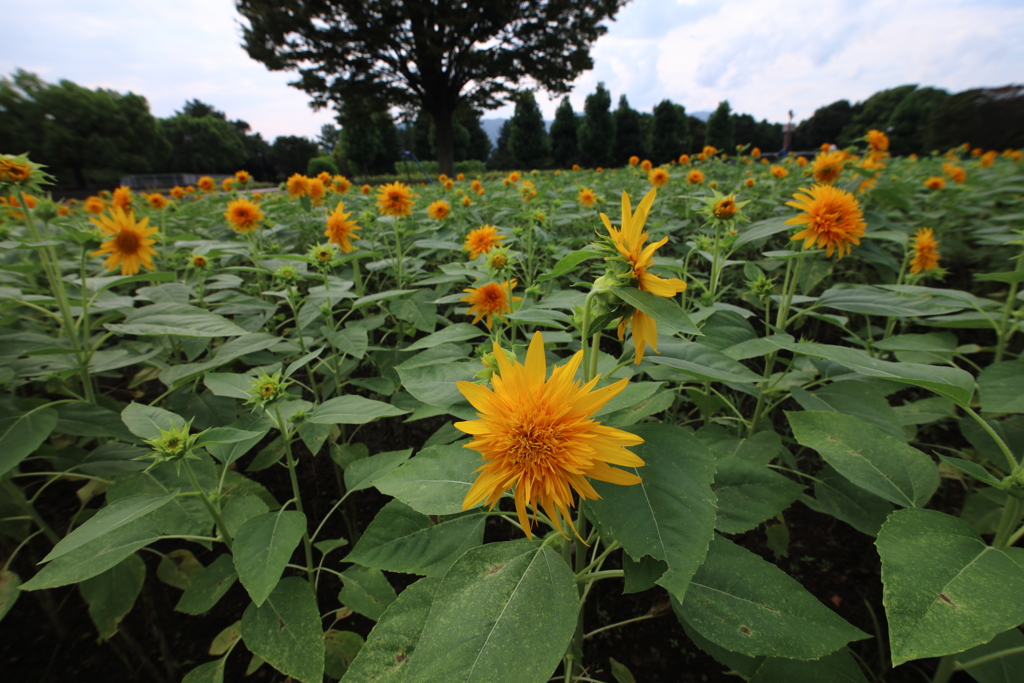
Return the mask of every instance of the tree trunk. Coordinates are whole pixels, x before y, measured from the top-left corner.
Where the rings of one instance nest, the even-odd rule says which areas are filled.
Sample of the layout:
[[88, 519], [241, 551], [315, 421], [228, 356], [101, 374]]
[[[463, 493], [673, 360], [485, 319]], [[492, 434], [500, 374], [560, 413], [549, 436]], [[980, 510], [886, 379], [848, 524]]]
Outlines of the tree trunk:
[[453, 108], [431, 112], [435, 126], [435, 142], [439, 166], [439, 172], [454, 177], [455, 173], [454, 168], [453, 120]]

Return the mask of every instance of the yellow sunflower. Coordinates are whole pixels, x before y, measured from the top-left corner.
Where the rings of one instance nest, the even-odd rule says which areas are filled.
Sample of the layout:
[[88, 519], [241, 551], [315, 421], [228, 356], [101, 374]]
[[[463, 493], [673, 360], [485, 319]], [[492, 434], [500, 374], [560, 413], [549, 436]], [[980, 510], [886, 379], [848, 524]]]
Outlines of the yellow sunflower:
[[589, 208], [593, 207], [597, 200], [597, 196], [594, 190], [584, 187], [580, 189], [577, 199], [578, 203]]
[[253, 179], [250, 173], [244, 170], [240, 170], [235, 172], [234, 176], [239, 183], [245, 184], [249, 183]]
[[690, 158], [688, 154], [681, 154], [678, 160], [678, 163], [682, 165], [688, 165], [690, 162]]
[[245, 198], [242, 198], [229, 202], [227, 209], [223, 214], [234, 231], [242, 233], [249, 233], [254, 231], [258, 227], [258, 223], [264, 219], [264, 214], [255, 203]]
[[149, 205], [152, 209], [159, 210], [165, 209], [169, 205], [169, 200], [163, 195], [159, 193], [151, 193], [146, 198]]
[[822, 184], [830, 184], [836, 181], [840, 177], [847, 158], [843, 152], [837, 150], [832, 152], [823, 152], [818, 154], [815, 158], [812, 164], [812, 172], [816, 181]]
[[371, 194], [372, 190], [371, 186], [367, 184], [365, 184], [360, 187], [360, 191], [362, 195], [367, 195]]
[[687, 176], [687, 180], [689, 184], [702, 184], [705, 179], [704, 173], [697, 169], [692, 169]]
[[171, 196], [175, 199], [180, 200], [185, 196], [185, 189], [179, 186], [174, 186], [170, 191]]
[[356, 239], [362, 239], [354, 232], [362, 229], [355, 221], [348, 220], [351, 213], [344, 213], [344, 202], [339, 202], [334, 211], [327, 219], [327, 229], [323, 234], [329, 237], [329, 242], [338, 245], [343, 253], [351, 253], [355, 248], [349, 240]]
[[829, 185], [815, 185], [809, 190], [801, 188], [799, 193], [794, 194], [795, 201], [786, 204], [804, 212], [786, 221], [789, 225], [802, 225], [806, 228], [792, 236], [791, 240], [805, 239], [804, 250], [815, 245], [826, 248], [826, 257], [831, 257], [834, 251], [838, 251], [838, 259], [850, 252], [850, 244], [860, 244], [859, 238], [864, 236], [866, 226], [861, 209], [855, 197], [847, 192]]
[[98, 215], [104, 212], [107, 206], [106, 202], [101, 198], [97, 196], [89, 196], [84, 203], [84, 208], [87, 213]]
[[483, 254], [489, 253], [505, 236], [498, 233], [498, 227], [490, 225], [484, 225], [479, 228], [470, 231], [466, 238], [464, 245], [464, 249], [470, 252], [469, 258], [474, 259]]
[[309, 192], [310, 179], [301, 174], [295, 173], [287, 179], [286, 184], [289, 195], [291, 199], [307, 195]]
[[[629, 196], [623, 191], [621, 229], [615, 229], [607, 215], [601, 212], [600, 216], [617, 250], [628, 262], [632, 268], [631, 274], [640, 289], [662, 297], [672, 297], [686, 289], [686, 283], [676, 278], [664, 279], [647, 272], [648, 268], [654, 263], [653, 258], [655, 251], [669, 241], [667, 237], [646, 246], [649, 234], [643, 230], [648, 214], [656, 196], [657, 189], [653, 187], [640, 202], [634, 214], [632, 210]], [[627, 326], [632, 324], [635, 353], [635, 364], [639, 364], [643, 358], [648, 343], [657, 354], [657, 325], [655, 320], [636, 309], [630, 318], [619, 318], [618, 337], [622, 341]]]
[[910, 263], [910, 272], [915, 274], [934, 269], [938, 266], [940, 256], [938, 248], [938, 242], [934, 237], [933, 230], [929, 228], [918, 229], [913, 240], [913, 256]]
[[885, 133], [878, 130], [873, 129], [868, 131], [865, 137], [872, 152], [881, 153], [885, 152], [889, 149], [890, 143], [889, 139]]
[[638, 475], [612, 466], [638, 468], [646, 463], [626, 448], [644, 443], [640, 437], [591, 420], [591, 416], [627, 386], [626, 378], [601, 389], [595, 389], [598, 378], [582, 386], [574, 378], [584, 353], [578, 351], [565, 365], [556, 366], [548, 379], [542, 335], [536, 332], [529, 346], [525, 365], [508, 359], [496, 343], [493, 352], [499, 371], [491, 377], [493, 389], [469, 382], [458, 382], [458, 388], [478, 412], [478, 420], [455, 423], [456, 428], [474, 437], [465, 447], [480, 453], [483, 460], [478, 476], [462, 502], [464, 511], [482, 502], [493, 508], [505, 492], [512, 487], [519, 521], [528, 539], [533, 539], [527, 505], [533, 509], [533, 523], [540, 508], [564, 536], [559, 518], [564, 518], [575, 533], [569, 509], [574, 506], [573, 490], [583, 499], [601, 498], [586, 478], [622, 485], [632, 485], [642, 482]]
[[413, 206], [412, 192], [408, 186], [400, 182], [395, 182], [383, 185], [379, 190], [376, 199], [380, 214], [397, 217], [405, 217], [411, 213]]
[[215, 182], [212, 177], [208, 176], [203, 176], [197, 181], [197, 185], [200, 190], [204, 192], [212, 192], [215, 188]]
[[639, 157], [634, 155], [629, 158], [628, 162], [630, 166], [637, 166], [640, 162], [640, 161]]
[[339, 194], [344, 194], [348, 192], [351, 187], [351, 181], [343, 175], [335, 175], [333, 178], [333, 183], [332, 187], [333, 191]]
[[650, 172], [653, 166], [651, 161], [645, 159], [640, 165], [641, 169], [645, 172]]
[[651, 184], [656, 187], [661, 187], [665, 186], [670, 178], [669, 172], [665, 168], [658, 167], [649, 171], [648, 175], [648, 179]]
[[320, 206], [323, 201], [327, 191], [325, 182], [319, 177], [309, 179], [307, 193], [311, 200], [313, 205]]
[[157, 241], [150, 237], [159, 230], [156, 226], [148, 227], [148, 217], [136, 223], [133, 211], [124, 211], [115, 205], [110, 210], [109, 215], [102, 215], [98, 218], [89, 218], [91, 222], [98, 227], [109, 240], [102, 243], [100, 249], [91, 253], [91, 256], [108, 255], [103, 264], [110, 272], [120, 266], [122, 275], [134, 275], [138, 273], [141, 266], [154, 271], [152, 256], [156, 254], [152, 246]]
[[484, 195], [485, 190], [480, 181], [475, 179], [471, 183], [471, 188], [479, 195]]
[[111, 200], [111, 205], [124, 211], [130, 209], [134, 198], [130, 188], [126, 186], [121, 186], [114, 190]]
[[[513, 279], [499, 284], [494, 282], [475, 288], [469, 288], [462, 290], [468, 294], [459, 300], [471, 305], [467, 314], [476, 316], [471, 323], [475, 324], [484, 318], [488, 330], [492, 329], [494, 316], [500, 317], [511, 312], [509, 293], [517, 286], [517, 280]], [[521, 297], [512, 297], [512, 303], [521, 301]]]
[[944, 178], [939, 176], [932, 176], [925, 180], [924, 184], [928, 189], [935, 190], [940, 190], [945, 188], [946, 182]]
[[438, 221], [442, 221], [450, 215], [451, 211], [451, 206], [447, 201], [441, 200], [437, 200], [430, 204], [427, 211], [428, 216]]

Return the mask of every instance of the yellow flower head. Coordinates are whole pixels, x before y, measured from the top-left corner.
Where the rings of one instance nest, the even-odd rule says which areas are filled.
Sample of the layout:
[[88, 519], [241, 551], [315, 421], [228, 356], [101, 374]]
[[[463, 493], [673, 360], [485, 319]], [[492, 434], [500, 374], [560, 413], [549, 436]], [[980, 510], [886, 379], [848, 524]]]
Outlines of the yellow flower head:
[[712, 210], [714, 216], [722, 220], [727, 220], [733, 217], [738, 208], [735, 200], [735, 196], [731, 194], [716, 203]]
[[802, 156], [798, 156], [796, 160], [798, 167], [802, 168], [804, 167], [809, 163], [806, 157]]
[[588, 188], [582, 187], [579, 192], [577, 199], [578, 203], [589, 208], [593, 207], [597, 200], [597, 196], [594, 190]]
[[258, 227], [258, 223], [265, 218], [264, 214], [255, 203], [245, 198], [241, 198], [228, 203], [227, 209], [223, 214], [234, 231], [242, 233], [249, 233], [254, 231]]
[[683, 154], [678, 158], [678, 163], [682, 165], [687, 165], [690, 163], [690, 159], [689, 155], [685, 154]]
[[645, 159], [640, 165], [641, 169], [645, 172], [650, 172], [653, 166], [651, 161]]
[[327, 188], [324, 182], [320, 177], [309, 179], [308, 194], [313, 205], [318, 206], [322, 204], [327, 191]]
[[702, 184], [705, 179], [704, 173], [698, 169], [692, 169], [687, 176], [687, 182], [690, 184]]
[[929, 228], [922, 228], [916, 231], [915, 236], [912, 242], [913, 254], [910, 264], [911, 273], [916, 274], [934, 269], [938, 266], [940, 256], [938, 248], [938, 242], [934, 237], [933, 230]]
[[19, 183], [23, 183], [29, 180], [32, 174], [32, 167], [28, 164], [21, 163], [5, 155], [0, 155], [0, 182]]
[[628, 162], [630, 166], [634, 166], [639, 165], [640, 161], [639, 157], [634, 155], [629, 158]]
[[152, 209], [159, 210], [165, 209], [169, 203], [168, 199], [163, 195], [159, 193], [151, 193], [146, 198], [149, 205]]
[[223, 191], [230, 192], [237, 181], [234, 177], [228, 177], [224, 178], [221, 184]]
[[84, 203], [84, 209], [88, 214], [98, 215], [104, 212], [106, 209], [107, 204], [103, 199], [97, 196], [89, 196]]
[[215, 188], [215, 183], [212, 177], [208, 176], [203, 176], [197, 181], [197, 185], [200, 190], [204, 192], [212, 192]]
[[351, 182], [343, 175], [335, 175], [332, 180], [333, 180], [332, 188], [335, 193], [342, 194], [347, 193], [351, 187]]
[[651, 184], [656, 187], [663, 187], [666, 185], [670, 178], [669, 172], [664, 168], [658, 167], [649, 171], [648, 175], [648, 179]]
[[511, 183], [516, 183], [520, 180], [521, 176], [518, 171], [513, 171], [507, 176], [507, 180]]
[[874, 152], [886, 152], [889, 148], [890, 143], [889, 139], [885, 133], [881, 131], [872, 129], [866, 135], [866, 139], [870, 148]]
[[506, 237], [498, 233], [498, 227], [490, 225], [484, 225], [479, 228], [470, 231], [466, 238], [464, 245], [464, 249], [470, 252], [469, 258], [474, 259], [482, 254], [489, 253], [495, 246], [499, 246], [499, 242]]
[[129, 210], [134, 198], [130, 188], [126, 186], [121, 186], [114, 190], [111, 201], [111, 205], [124, 211]]
[[[459, 300], [471, 305], [467, 314], [475, 316], [471, 323], [475, 324], [484, 318], [488, 330], [492, 329], [494, 316], [501, 317], [511, 312], [509, 293], [517, 286], [517, 279], [499, 283], [492, 282], [479, 287], [463, 289], [468, 295]], [[512, 297], [511, 302], [521, 301], [521, 297]]]
[[104, 235], [111, 239], [102, 243], [100, 249], [91, 253], [91, 256], [108, 255], [103, 264], [110, 272], [120, 266], [122, 275], [134, 275], [138, 273], [141, 266], [153, 271], [152, 256], [156, 254], [152, 246], [157, 241], [150, 237], [159, 230], [156, 226], [148, 227], [148, 217], [136, 223], [133, 211], [125, 211], [114, 205], [108, 215], [88, 219], [95, 225], [100, 228]]
[[703, 148], [702, 153], [707, 157], [711, 157], [715, 155], [719, 150], [713, 146], [708, 145]]
[[475, 179], [471, 183], [471, 188], [479, 195], [483, 195], [485, 191], [480, 181]]
[[850, 249], [850, 244], [860, 244], [859, 238], [864, 236], [866, 226], [861, 209], [855, 197], [847, 192], [829, 185], [815, 185], [809, 190], [803, 188], [794, 197], [795, 201], [786, 204], [804, 212], [799, 215], [786, 221], [789, 225], [802, 225], [806, 228], [792, 236], [791, 240], [805, 239], [804, 250], [815, 245], [826, 248], [826, 257], [831, 257], [834, 251], [838, 251], [838, 258], [842, 258]]
[[750, 152], [750, 157], [754, 159], [760, 158], [761, 156], [761, 150], [757, 147], [753, 147]]
[[578, 171], [580, 170], [580, 166], [577, 164], [573, 164], [572, 166], [572, 170], [574, 171]]
[[295, 173], [287, 179], [286, 184], [289, 195], [292, 199], [309, 194], [310, 183], [310, 179], [300, 173]]
[[355, 248], [349, 240], [356, 239], [362, 239], [354, 232], [362, 229], [355, 221], [349, 220], [351, 213], [344, 213], [344, 203], [339, 201], [333, 213], [327, 219], [327, 228], [323, 235], [328, 236], [330, 242], [337, 245], [343, 253], [351, 253]]
[[367, 195], [371, 194], [372, 189], [370, 185], [366, 184], [365, 184], [359, 188], [362, 195]]
[[967, 172], [961, 167], [947, 162], [942, 164], [942, 167], [945, 173], [951, 177], [951, 179], [959, 184], [964, 182], [967, 177]]
[[253, 179], [250, 173], [244, 170], [240, 170], [235, 172], [235, 177], [238, 183], [246, 184], [248, 183]]
[[994, 163], [999, 153], [994, 150], [990, 150], [981, 156], [980, 161], [980, 165], [984, 168], [991, 167]]
[[180, 200], [185, 196], [185, 189], [179, 186], [174, 186], [170, 191], [171, 196], [175, 199]]
[[465, 179], [465, 175], [462, 173], [458, 173], [456, 177], [456, 180], [461, 182], [462, 181]]
[[941, 190], [945, 188], [946, 182], [944, 178], [939, 176], [933, 176], [925, 180], [924, 184], [928, 189], [935, 190]]
[[493, 508], [505, 492], [512, 488], [519, 521], [528, 539], [533, 539], [527, 505], [536, 513], [541, 508], [562, 535], [561, 516], [575, 533], [569, 510], [574, 505], [573, 490], [583, 499], [600, 498], [587, 478], [622, 485], [636, 485], [642, 479], [634, 473], [613, 466], [640, 468], [645, 462], [626, 448], [644, 443], [640, 437], [599, 423], [590, 417], [627, 386], [627, 379], [597, 390], [598, 377], [583, 386], [574, 377], [582, 360], [582, 350], [548, 376], [541, 332], [536, 332], [530, 344], [524, 364], [510, 360], [496, 343], [493, 350], [498, 372], [491, 376], [493, 389], [469, 382], [458, 382], [458, 388], [478, 411], [478, 420], [455, 423], [456, 428], [474, 437], [466, 447], [480, 453], [484, 463], [463, 502], [464, 511], [482, 502]]
[[427, 210], [428, 216], [438, 221], [442, 221], [450, 215], [451, 211], [451, 205], [446, 201], [442, 200], [438, 200], [432, 203], [431, 203]]
[[745, 179], [744, 183], [746, 187], [753, 187], [755, 184], [755, 180], [753, 177], [749, 177]]
[[408, 186], [400, 182], [395, 182], [383, 185], [379, 190], [376, 198], [379, 214], [397, 217], [407, 216], [411, 213], [413, 206], [412, 192]]
[[815, 180], [823, 184], [831, 184], [839, 178], [842, 172], [846, 160], [846, 156], [842, 151], [838, 151], [830, 152], [822, 152], [817, 155], [812, 164], [812, 170]]
[[185, 189], [185, 193], [188, 194], [192, 194], [195, 192], [195, 188], [191, 185], [187, 185]]
[[[650, 236], [643, 228], [657, 192], [656, 188], [652, 188], [639, 203], [635, 213], [632, 212], [629, 196], [624, 191], [622, 197], [622, 215], [620, 229], [614, 228], [607, 215], [601, 212], [600, 216], [618, 252], [631, 266], [631, 274], [640, 289], [662, 297], [672, 297], [686, 289], [686, 283], [676, 278], [664, 279], [647, 272], [653, 261], [655, 251], [669, 241], [666, 237], [657, 242], [644, 246]], [[648, 343], [657, 354], [657, 321], [636, 309], [630, 319], [619, 318], [618, 337], [622, 341], [627, 326], [632, 323], [636, 365], [642, 361]]]
[[454, 187], [454, 182], [450, 178], [443, 183], [445, 190], [449, 191], [453, 189]]

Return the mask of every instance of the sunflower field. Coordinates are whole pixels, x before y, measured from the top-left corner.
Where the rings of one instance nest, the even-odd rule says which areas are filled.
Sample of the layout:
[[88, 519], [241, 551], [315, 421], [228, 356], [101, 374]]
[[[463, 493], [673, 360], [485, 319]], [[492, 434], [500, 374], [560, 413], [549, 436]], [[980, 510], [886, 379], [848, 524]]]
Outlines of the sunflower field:
[[46, 171], [26, 156], [0, 156], [0, 608], [5, 672], [194, 683], [245, 680], [525, 683], [596, 681], [1016, 681], [1024, 667], [1024, 464], [1024, 170], [1020, 152], [958, 148], [926, 158], [890, 158], [886, 135], [872, 130], [858, 147], [769, 160], [756, 149], [714, 150], [658, 167], [633, 156], [622, 168], [521, 172], [358, 187], [342, 176], [292, 177], [279, 188], [255, 188], [248, 174], [140, 195], [125, 187], [75, 203], [48, 199]]

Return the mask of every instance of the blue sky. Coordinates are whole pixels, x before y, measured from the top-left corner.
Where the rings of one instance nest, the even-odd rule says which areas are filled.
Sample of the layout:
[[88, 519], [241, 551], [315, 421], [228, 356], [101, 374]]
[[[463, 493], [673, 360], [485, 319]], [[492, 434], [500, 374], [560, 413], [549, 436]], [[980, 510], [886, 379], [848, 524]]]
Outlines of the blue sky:
[[[593, 48], [594, 69], [579, 76], [569, 100], [579, 112], [585, 97], [603, 80], [616, 101], [624, 93], [634, 108], [648, 111], [666, 97], [693, 111], [710, 110], [727, 98], [734, 110], [782, 122], [792, 108], [798, 121], [811, 115], [816, 108], [839, 99], [862, 100], [881, 89], [911, 83], [941, 87], [954, 92], [974, 87], [997, 86], [1024, 81], [1024, 4], [1018, 0], [856, 0], [632, 0]], [[286, 134], [315, 136], [323, 123], [334, 120], [330, 111], [311, 112], [306, 95], [287, 85], [292, 74], [269, 71], [240, 48], [239, 18], [230, 0], [182, 0], [172, 3], [149, 0], [52, 0], [35, 3], [7, 3], [3, 13], [4, 40], [0, 50], [0, 74], [7, 75], [22, 67], [50, 81], [68, 79], [80, 85], [135, 92], [146, 97], [155, 116], [168, 117], [188, 99], [199, 98], [226, 112], [229, 117], [244, 119], [269, 139]], [[541, 93], [538, 98], [546, 117], [551, 118], [558, 101]], [[484, 115], [510, 116], [511, 106]]]

